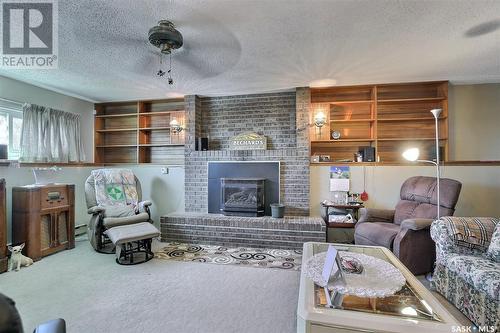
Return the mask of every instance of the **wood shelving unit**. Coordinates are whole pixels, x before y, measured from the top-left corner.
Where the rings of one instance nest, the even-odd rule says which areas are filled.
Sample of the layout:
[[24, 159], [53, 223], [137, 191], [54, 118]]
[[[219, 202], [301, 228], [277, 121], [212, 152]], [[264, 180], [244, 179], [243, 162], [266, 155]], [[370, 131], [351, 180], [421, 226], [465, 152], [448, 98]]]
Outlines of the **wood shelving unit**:
[[95, 164], [136, 163], [179, 164], [184, 164], [184, 146], [185, 140], [184, 131], [175, 134], [170, 127], [170, 121], [175, 118], [184, 128], [185, 121], [184, 99], [175, 99], [136, 101], [95, 104]]
[[[436, 108], [444, 109], [439, 120], [441, 157], [444, 161], [448, 161], [448, 83], [445, 81], [432, 82], [370, 85], [339, 87], [317, 88], [311, 89], [310, 123], [312, 124], [316, 113], [323, 112], [327, 118], [327, 122], [320, 130], [313, 125], [310, 129], [311, 147], [311, 155], [329, 155], [332, 161], [347, 160], [353, 160], [356, 152], [363, 146], [370, 146], [375, 148], [379, 163], [399, 163], [404, 162], [401, 155], [404, 150], [410, 147], [418, 147], [421, 151], [420, 159], [432, 159], [435, 155], [434, 139], [435, 131], [434, 119], [429, 110]], [[332, 131], [339, 131], [342, 137], [337, 140], [331, 139]]]

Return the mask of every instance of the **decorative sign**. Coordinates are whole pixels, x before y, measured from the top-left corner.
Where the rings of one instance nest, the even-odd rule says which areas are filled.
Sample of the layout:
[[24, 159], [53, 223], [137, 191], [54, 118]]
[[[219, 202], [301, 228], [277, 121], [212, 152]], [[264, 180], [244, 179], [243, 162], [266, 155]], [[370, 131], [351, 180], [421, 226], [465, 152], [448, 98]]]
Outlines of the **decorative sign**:
[[248, 132], [250, 133], [245, 133], [238, 135], [234, 137], [230, 140], [230, 150], [263, 150], [267, 149], [267, 138], [258, 134], [253, 132]]

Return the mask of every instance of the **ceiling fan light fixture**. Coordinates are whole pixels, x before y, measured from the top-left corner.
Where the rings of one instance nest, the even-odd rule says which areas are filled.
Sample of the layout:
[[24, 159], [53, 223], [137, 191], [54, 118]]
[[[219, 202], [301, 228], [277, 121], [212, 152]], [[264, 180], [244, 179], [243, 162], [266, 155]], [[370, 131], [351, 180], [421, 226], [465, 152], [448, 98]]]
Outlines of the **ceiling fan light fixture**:
[[179, 31], [175, 29], [175, 25], [171, 21], [167, 20], [160, 20], [157, 26], [152, 27], [149, 31], [148, 36], [149, 42], [156, 47], [160, 49], [161, 53], [166, 54], [170, 54], [172, 50], [182, 47], [183, 43], [183, 39], [182, 35]]

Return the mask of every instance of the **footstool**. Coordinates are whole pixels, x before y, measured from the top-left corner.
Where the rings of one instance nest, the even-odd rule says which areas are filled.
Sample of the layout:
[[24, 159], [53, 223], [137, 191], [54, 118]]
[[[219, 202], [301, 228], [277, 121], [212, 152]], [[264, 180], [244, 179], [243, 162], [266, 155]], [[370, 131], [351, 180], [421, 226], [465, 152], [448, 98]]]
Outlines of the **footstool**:
[[123, 265], [133, 265], [149, 261], [154, 257], [154, 255], [151, 249], [152, 238], [160, 236], [159, 230], [152, 224], [148, 222], [144, 222], [140, 223], [113, 227], [104, 232], [116, 247], [116, 263]]

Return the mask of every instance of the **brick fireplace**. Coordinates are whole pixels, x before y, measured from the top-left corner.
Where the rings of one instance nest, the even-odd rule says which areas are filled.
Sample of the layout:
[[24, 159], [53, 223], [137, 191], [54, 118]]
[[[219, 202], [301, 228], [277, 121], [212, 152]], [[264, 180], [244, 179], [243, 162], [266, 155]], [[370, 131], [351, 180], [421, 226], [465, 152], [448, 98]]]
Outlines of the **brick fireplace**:
[[[326, 226], [321, 218], [309, 216], [309, 113], [310, 94], [308, 88], [300, 88], [292, 92], [221, 97], [209, 97], [187, 96], [185, 100], [186, 106], [185, 185], [185, 213], [168, 215], [161, 217], [161, 240], [225, 246], [261, 247], [293, 249], [300, 250], [304, 242], [324, 242], [326, 237]], [[212, 178], [208, 171], [208, 162], [242, 162], [246, 163], [279, 162], [279, 182], [269, 181], [269, 173], [255, 175], [251, 178], [266, 178], [265, 187], [266, 192], [276, 182], [280, 200], [286, 207], [286, 216], [282, 220], [267, 216], [257, 217], [227, 216], [210, 213], [209, 189]], [[245, 150], [239, 151], [229, 150], [231, 138], [244, 132], [253, 132], [267, 137], [267, 150]], [[196, 137], [209, 137], [209, 151], [195, 151], [195, 141]], [[253, 200], [249, 193], [238, 193], [245, 191], [237, 190], [238, 200]], [[240, 175], [228, 175], [221, 178], [245, 178]], [[220, 178], [215, 180], [215, 185], [219, 187], [221, 183]], [[220, 205], [217, 200], [216, 211]]]
[[[213, 97], [186, 96], [185, 194], [185, 212], [208, 213], [208, 162], [215, 161], [279, 161], [281, 165], [280, 176], [280, 192], [281, 202], [286, 205], [287, 215], [309, 216], [309, 149], [308, 110], [310, 95], [308, 88], [297, 88], [296, 91], [278, 93]], [[239, 151], [229, 150], [230, 137], [249, 131], [255, 132], [268, 138], [268, 150], [247, 150]], [[209, 151], [195, 151], [195, 141], [196, 137], [209, 137]]]

